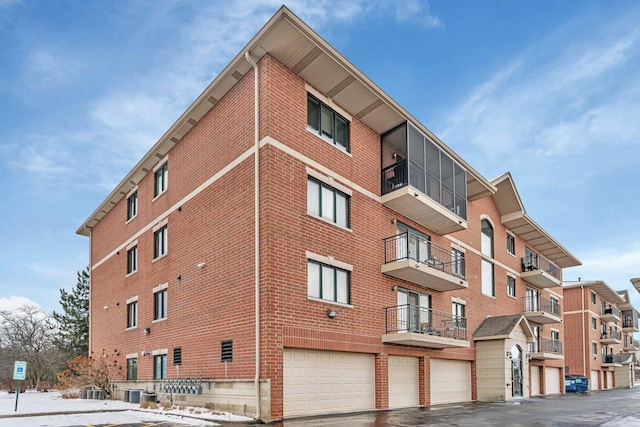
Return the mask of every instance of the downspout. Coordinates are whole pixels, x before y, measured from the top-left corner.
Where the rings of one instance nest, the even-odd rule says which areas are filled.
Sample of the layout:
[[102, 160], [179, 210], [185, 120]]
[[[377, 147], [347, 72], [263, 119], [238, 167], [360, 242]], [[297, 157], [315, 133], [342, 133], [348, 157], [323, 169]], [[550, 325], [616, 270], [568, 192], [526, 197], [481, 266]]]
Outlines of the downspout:
[[[584, 289], [584, 285], [581, 285], [581, 300], [583, 316], [582, 326], [583, 348], [583, 355], [584, 359], [583, 368], [583, 376], [587, 377], [587, 362], [591, 355], [591, 346], [587, 346], [587, 338], [585, 334], [585, 322], [589, 320], [589, 317], [585, 311], [585, 306], [584, 308], [585, 303], [584, 298], [585, 298]], [[591, 378], [590, 376], [587, 378]]]
[[85, 229], [89, 231], [89, 264], [88, 268], [89, 276], [88, 304], [88, 342], [87, 357], [91, 356], [91, 343], [92, 339], [91, 328], [92, 321], [91, 302], [92, 300], [91, 295], [92, 285], [91, 287], [92, 279], [92, 229], [84, 225]]
[[255, 290], [255, 372], [254, 383], [255, 387], [256, 413], [255, 420], [261, 420], [260, 374], [260, 364], [261, 360], [260, 347], [260, 282], [259, 278], [260, 268], [259, 264], [260, 260], [259, 205], [260, 200], [259, 195], [259, 90], [259, 79], [258, 66], [247, 51], [244, 58], [252, 65], [254, 72], [254, 142], [255, 146], [254, 163], [254, 264]]

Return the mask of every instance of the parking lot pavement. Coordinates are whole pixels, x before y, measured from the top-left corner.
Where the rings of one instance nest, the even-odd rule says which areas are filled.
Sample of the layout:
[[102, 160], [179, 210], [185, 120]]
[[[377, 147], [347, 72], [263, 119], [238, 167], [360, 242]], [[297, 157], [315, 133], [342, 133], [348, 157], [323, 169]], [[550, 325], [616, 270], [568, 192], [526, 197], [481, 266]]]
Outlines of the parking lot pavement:
[[517, 400], [504, 403], [484, 403], [480, 402], [446, 405], [422, 409], [417, 408], [334, 416], [313, 417], [282, 421], [274, 424], [275, 427], [379, 427], [450, 426], [507, 426], [518, 427], [577, 426], [640, 427], [640, 386], [632, 389], [617, 389], [579, 394], [568, 394], [545, 396]]

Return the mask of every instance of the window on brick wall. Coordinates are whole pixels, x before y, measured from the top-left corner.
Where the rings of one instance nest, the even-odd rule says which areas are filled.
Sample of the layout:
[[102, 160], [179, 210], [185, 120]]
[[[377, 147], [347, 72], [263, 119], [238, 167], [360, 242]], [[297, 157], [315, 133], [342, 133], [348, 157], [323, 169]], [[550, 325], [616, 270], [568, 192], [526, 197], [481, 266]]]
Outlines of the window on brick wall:
[[137, 326], [137, 319], [138, 305], [137, 301], [133, 301], [133, 302], [127, 304], [127, 328], [132, 328]]
[[591, 326], [593, 330], [597, 330], [597, 321], [596, 317], [591, 316]]
[[313, 96], [308, 93], [308, 113], [307, 122], [308, 128], [336, 146], [346, 151], [349, 151], [349, 121], [332, 109]]
[[137, 380], [137, 358], [128, 358], [127, 361], [127, 380]]
[[155, 170], [154, 175], [154, 198], [160, 195], [166, 191], [168, 183], [168, 162], [166, 162], [159, 167], [159, 168]]
[[166, 225], [154, 232], [154, 259], [156, 259], [167, 254], [168, 250], [168, 229]]
[[592, 342], [592, 353], [595, 357], [596, 356], [598, 355], [598, 351], [597, 344], [596, 342]]
[[161, 380], [167, 378], [167, 354], [158, 355], [154, 356], [154, 380]]
[[167, 288], [161, 290], [154, 293], [154, 320], [166, 319], [167, 315]]
[[307, 209], [309, 214], [323, 218], [343, 227], [349, 227], [349, 207], [350, 200], [349, 196], [329, 186], [309, 177], [307, 187]]
[[507, 292], [508, 296], [515, 297], [516, 297], [516, 279], [508, 274], [507, 279]]
[[591, 291], [591, 303], [595, 305], [596, 303], [596, 293], [593, 291]]
[[481, 284], [483, 294], [489, 296], [495, 296], [495, 286], [494, 265], [492, 262], [482, 259], [481, 263], [482, 285]]
[[325, 300], [348, 304], [350, 303], [350, 272], [345, 270], [315, 261], [308, 260], [308, 296]]
[[507, 233], [506, 237], [507, 241], [507, 252], [513, 255], [515, 255], [515, 237], [512, 235], [508, 233]]
[[465, 304], [458, 302], [452, 302], [452, 312], [453, 320], [452, 318], [453, 327], [457, 329], [466, 329], [465, 308]]
[[481, 251], [483, 255], [490, 257], [494, 257], [494, 245], [493, 240], [494, 232], [493, 227], [490, 222], [486, 219], [481, 219]]
[[138, 195], [137, 191], [134, 191], [127, 199], [127, 220], [129, 220], [133, 218], [137, 215], [138, 209]]
[[133, 247], [127, 251], [127, 274], [130, 274], [137, 271], [137, 246]]

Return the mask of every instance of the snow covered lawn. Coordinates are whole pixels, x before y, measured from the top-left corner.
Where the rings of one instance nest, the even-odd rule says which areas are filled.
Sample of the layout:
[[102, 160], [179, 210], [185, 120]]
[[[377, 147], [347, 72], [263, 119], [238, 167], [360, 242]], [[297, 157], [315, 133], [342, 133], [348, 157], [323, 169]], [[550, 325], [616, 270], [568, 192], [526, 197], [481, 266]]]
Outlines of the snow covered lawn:
[[[193, 425], [210, 426], [217, 425], [216, 421], [252, 421], [252, 418], [236, 416], [232, 414], [218, 412], [214, 413], [203, 408], [196, 408], [188, 407], [179, 409], [175, 407], [166, 411], [162, 409], [142, 409], [140, 405], [121, 401], [92, 400], [80, 399], [63, 399], [58, 391], [53, 391], [48, 393], [36, 392], [21, 393], [18, 400], [18, 408], [15, 412], [15, 395], [0, 391], [0, 427], [19, 427], [48, 426], [58, 427], [74, 425], [133, 423], [148, 421], [170, 421], [186, 425]], [[102, 411], [121, 411], [119, 412], [100, 412]], [[37, 414], [42, 416], [33, 416]]]

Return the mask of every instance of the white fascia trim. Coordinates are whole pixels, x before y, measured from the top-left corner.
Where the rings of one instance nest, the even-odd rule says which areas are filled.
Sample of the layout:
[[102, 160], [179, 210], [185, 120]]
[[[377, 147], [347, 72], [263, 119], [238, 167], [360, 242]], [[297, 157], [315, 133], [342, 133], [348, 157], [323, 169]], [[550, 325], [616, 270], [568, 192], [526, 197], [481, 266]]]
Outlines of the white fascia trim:
[[307, 259], [315, 261], [331, 266], [339, 268], [345, 270], [349, 271], [353, 271], [353, 266], [350, 264], [335, 260], [332, 256], [324, 256], [320, 255], [307, 251], [306, 250], [306, 255]]

